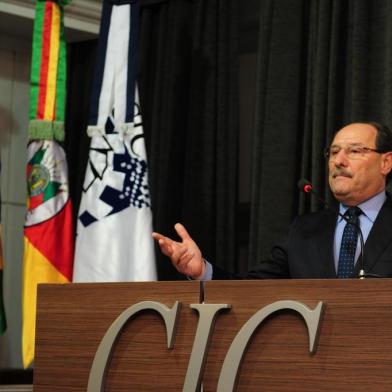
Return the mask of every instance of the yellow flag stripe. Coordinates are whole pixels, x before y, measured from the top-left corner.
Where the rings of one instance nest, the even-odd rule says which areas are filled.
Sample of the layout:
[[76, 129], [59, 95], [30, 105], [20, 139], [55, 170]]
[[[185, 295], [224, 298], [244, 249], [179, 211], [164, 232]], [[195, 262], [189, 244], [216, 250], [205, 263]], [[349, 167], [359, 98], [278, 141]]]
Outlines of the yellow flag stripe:
[[39, 250], [32, 245], [25, 236], [24, 241], [25, 251], [24, 256], [23, 289], [23, 317], [22, 340], [22, 347], [23, 365], [26, 369], [30, 365], [34, 358], [35, 346], [36, 308], [37, 300], [37, 285], [40, 283], [67, 283], [69, 282], [53, 265]]
[[45, 104], [44, 119], [46, 120], [53, 121], [55, 118], [55, 105], [56, 89], [58, 66], [59, 47], [60, 39], [60, 8], [57, 4], [53, 3], [52, 14], [52, 18], [50, 38], [50, 48], [48, 68], [46, 100]]

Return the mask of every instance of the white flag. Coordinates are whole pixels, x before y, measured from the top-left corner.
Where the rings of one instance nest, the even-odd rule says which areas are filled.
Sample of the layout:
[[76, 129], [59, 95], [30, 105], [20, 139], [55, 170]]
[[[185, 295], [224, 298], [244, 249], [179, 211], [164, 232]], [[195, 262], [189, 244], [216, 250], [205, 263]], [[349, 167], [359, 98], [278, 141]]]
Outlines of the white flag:
[[91, 139], [89, 157], [79, 212], [73, 278], [73, 282], [145, 281], [156, 280], [156, 271], [153, 240], [151, 236], [152, 230], [152, 216], [148, 182], [147, 164], [142, 122], [135, 80], [135, 36], [137, 28], [137, 3], [132, 0], [128, 4], [114, 5], [104, 0], [95, 77], [94, 82], [89, 126], [87, 131]]

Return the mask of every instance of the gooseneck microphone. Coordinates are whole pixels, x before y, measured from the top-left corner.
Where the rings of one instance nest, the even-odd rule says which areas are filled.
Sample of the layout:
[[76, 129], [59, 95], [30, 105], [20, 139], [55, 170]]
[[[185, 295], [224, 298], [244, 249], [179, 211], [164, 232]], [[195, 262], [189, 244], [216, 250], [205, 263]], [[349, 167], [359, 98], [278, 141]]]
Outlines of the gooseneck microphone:
[[328, 208], [334, 211], [342, 218], [348, 223], [352, 225], [355, 229], [360, 239], [360, 248], [361, 252], [360, 257], [360, 271], [358, 275], [358, 279], [364, 279], [368, 277], [381, 277], [377, 275], [366, 274], [365, 271], [364, 245], [363, 233], [359, 225], [350, 221], [346, 216], [342, 214], [337, 210], [329, 205], [313, 188], [312, 183], [305, 179], [300, 179], [298, 182], [298, 188], [303, 192], [307, 194], [311, 194], [315, 196], [320, 202]]

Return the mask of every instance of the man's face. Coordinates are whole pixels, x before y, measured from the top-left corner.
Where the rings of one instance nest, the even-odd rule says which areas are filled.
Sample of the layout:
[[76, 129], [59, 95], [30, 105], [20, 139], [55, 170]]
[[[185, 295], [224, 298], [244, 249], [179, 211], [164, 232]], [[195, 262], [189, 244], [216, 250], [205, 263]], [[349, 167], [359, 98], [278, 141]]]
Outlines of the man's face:
[[361, 153], [357, 153], [347, 154], [347, 147], [364, 147], [376, 149], [376, 141], [377, 131], [372, 125], [358, 123], [351, 124], [343, 128], [336, 134], [331, 146], [331, 151], [335, 152], [329, 157], [329, 182], [331, 190], [337, 200], [346, 205], [350, 206], [354, 206], [370, 198], [385, 189], [386, 177], [392, 166], [392, 153], [381, 154], [370, 150], [365, 150]]

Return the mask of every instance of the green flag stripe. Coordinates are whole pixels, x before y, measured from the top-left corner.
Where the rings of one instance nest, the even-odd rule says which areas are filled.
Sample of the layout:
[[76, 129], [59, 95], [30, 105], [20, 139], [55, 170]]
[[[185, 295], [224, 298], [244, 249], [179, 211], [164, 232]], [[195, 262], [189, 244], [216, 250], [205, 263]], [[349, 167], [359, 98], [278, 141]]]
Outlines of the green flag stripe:
[[64, 37], [64, 26], [63, 19], [64, 17], [63, 8], [61, 8], [60, 33], [59, 53], [58, 68], [57, 76], [56, 101], [56, 121], [64, 121], [65, 113], [66, 87], [66, 45]]
[[42, 41], [42, 36], [44, 16], [45, 6], [45, 2], [37, 1], [36, 4], [36, 12], [34, 24], [32, 57], [31, 76], [30, 103], [29, 116], [31, 120], [36, 118], [39, 88], [40, 73], [41, 63]]

